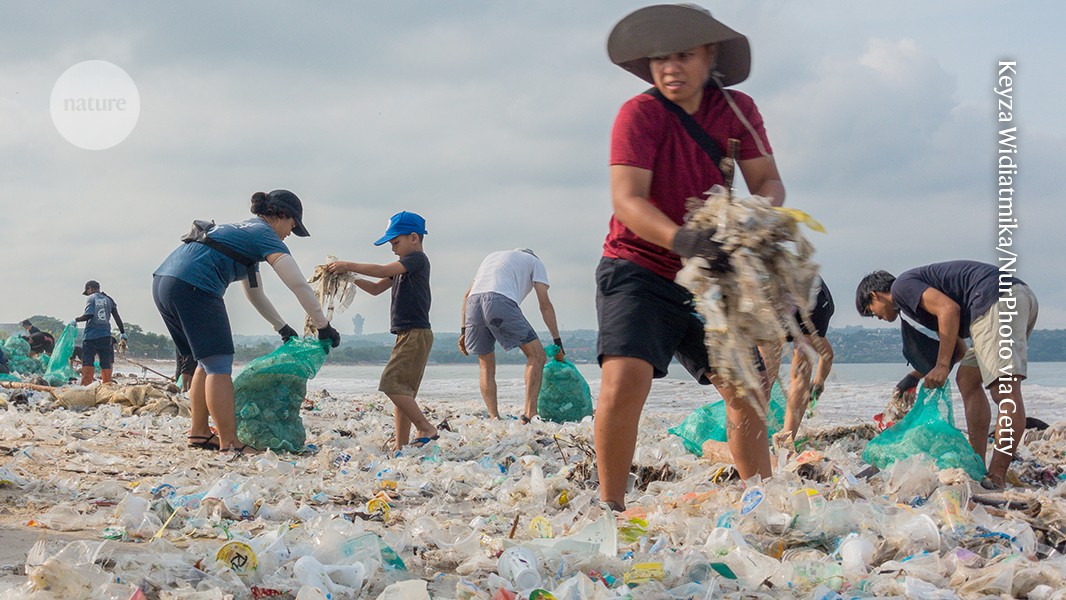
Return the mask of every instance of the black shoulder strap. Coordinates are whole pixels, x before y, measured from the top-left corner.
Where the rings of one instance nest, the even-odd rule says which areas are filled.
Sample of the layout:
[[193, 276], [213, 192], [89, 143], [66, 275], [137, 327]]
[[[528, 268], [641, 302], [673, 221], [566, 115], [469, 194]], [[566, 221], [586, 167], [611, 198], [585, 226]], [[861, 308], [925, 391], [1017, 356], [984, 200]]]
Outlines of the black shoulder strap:
[[716, 168], [721, 173], [720, 163], [724, 157], [721, 148], [698, 122], [680, 106], [668, 99], [656, 88], [651, 88], [644, 93], [655, 98], [668, 110], [677, 116], [688, 134], [704, 151], [709, 157]]
[[181, 238], [184, 243], [200, 243], [219, 252], [238, 263], [246, 267], [250, 287], [255, 288], [258, 284], [255, 266], [259, 261], [241, 253], [207, 236], [207, 231], [215, 226], [214, 222], [194, 221], [192, 232]]

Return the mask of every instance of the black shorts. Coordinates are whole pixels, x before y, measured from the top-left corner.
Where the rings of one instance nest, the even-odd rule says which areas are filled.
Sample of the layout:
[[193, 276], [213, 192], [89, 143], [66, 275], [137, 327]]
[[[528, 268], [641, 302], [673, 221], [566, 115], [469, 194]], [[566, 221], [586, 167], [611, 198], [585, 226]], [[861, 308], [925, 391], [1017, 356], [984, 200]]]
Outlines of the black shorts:
[[655, 379], [665, 377], [672, 357], [676, 359], [700, 384], [710, 384], [711, 370], [704, 341], [704, 325], [696, 314], [691, 293], [679, 285], [627, 260], [602, 257], [596, 272], [597, 291], [596, 300], [599, 332], [597, 345], [598, 359], [601, 365], [605, 356], [621, 356], [641, 359], [653, 365]]
[[192, 356], [197, 360], [216, 355], [233, 355], [234, 351], [231, 329], [223, 298], [171, 276], [155, 276], [153, 282], [153, 298], [176, 347], [178, 355]]
[[113, 365], [114, 351], [114, 339], [110, 336], [83, 340], [82, 349], [82, 359], [83, 367], [87, 366], [92, 367], [98, 358], [100, 369], [111, 369]]
[[[821, 286], [814, 305], [811, 316], [811, 323], [814, 327], [814, 333], [821, 337], [825, 338], [828, 331], [830, 320], [835, 311], [835, 307], [833, 299], [827, 286], [823, 281]], [[802, 332], [808, 335], [812, 333], [797, 313], [796, 319]]]

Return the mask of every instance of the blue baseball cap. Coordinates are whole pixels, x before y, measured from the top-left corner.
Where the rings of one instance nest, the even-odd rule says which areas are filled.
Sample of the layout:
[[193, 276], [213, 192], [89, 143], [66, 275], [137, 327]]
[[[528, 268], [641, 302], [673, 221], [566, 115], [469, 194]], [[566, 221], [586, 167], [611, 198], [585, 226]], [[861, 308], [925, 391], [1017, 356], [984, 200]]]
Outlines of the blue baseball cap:
[[392, 216], [387, 230], [383, 236], [373, 243], [376, 246], [380, 246], [401, 235], [405, 235], [415, 233], [424, 235], [428, 233], [425, 227], [425, 219], [421, 216], [413, 212], [403, 211]]

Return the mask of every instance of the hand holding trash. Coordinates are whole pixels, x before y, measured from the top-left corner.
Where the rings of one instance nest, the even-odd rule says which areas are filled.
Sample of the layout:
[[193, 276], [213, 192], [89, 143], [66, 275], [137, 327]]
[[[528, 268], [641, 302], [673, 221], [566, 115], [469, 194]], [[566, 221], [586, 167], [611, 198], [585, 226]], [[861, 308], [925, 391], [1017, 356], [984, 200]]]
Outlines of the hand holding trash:
[[277, 332], [280, 335], [284, 342], [287, 342], [291, 339], [300, 337], [299, 335], [292, 327], [286, 324]]
[[565, 358], [565, 353], [562, 341], [560, 337], [555, 337], [557, 338], [553, 338], [553, 344], [558, 346], [558, 352], [553, 356], [554, 360], [562, 362]]
[[902, 396], [909, 390], [916, 388], [921, 378], [915, 376], [913, 372], [904, 376], [896, 385], [894, 391], [894, 395]]
[[925, 387], [929, 389], [936, 389], [942, 387], [945, 383], [950, 373], [950, 366], [945, 366], [937, 365], [925, 376], [924, 383]]
[[822, 394], [824, 390], [824, 384], [816, 383], [812, 385], [811, 392], [811, 402], [816, 402]]
[[722, 244], [712, 238], [716, 235], [716, 228], [712, 227], [698, 228], [690, 228], [682, 227], [673, 238], [672, 245], [673, 251], [683, 258], [701, 257], [709, 261], [711, 270], [724, 271], [729, 268], [728, 255], [722, 249]]
[[340, 342], [340, 333], [329, 324], [326, 325], [318, 330], [318, 338], [323, 341], [328, 340], [330, 341], [330, 347], [335, 348], [339, 346]]

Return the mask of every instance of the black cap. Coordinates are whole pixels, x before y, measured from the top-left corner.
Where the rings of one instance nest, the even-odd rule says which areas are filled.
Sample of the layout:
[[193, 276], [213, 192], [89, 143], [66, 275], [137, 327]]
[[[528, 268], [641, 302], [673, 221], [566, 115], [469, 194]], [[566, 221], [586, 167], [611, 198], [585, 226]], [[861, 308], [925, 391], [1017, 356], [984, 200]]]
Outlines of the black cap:
[[87, 296], [91, 294], [90, 289], [98, 291], [101, 289], [99, 282], [95, 280], [90, 280], [85, 283], [83, 294]]
[[303, 212], [301, 200], [292, 192], [288, 190], [278, 189], [269, 193], [268, 196], [288, 213], [295, 221], [295, 225], [292, 231], [294, 235], [302, 237], [309, 237], [309, 233], [302, 223], [302, 214]]

